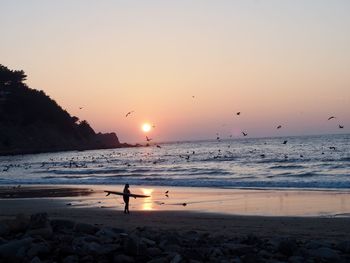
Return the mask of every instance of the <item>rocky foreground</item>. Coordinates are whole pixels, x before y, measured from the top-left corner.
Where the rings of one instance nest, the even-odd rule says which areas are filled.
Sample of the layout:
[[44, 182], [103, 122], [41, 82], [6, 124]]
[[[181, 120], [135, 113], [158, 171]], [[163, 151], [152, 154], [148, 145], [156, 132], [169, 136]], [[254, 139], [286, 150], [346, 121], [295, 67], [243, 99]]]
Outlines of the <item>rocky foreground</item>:
[[340, 242], [328, 240], [299, 240], [288, 237], [282, 237], [264, 238], [253, 235], [235, 237], [233, 232], [226, 236], [216, 236], [215, 233], [205, 233], [193, 231], [179, 232], [139, 227], [130, 232], [122, 229], [109, 227], [100, 227], [93, 225], [66, 220], [49, 220], [47, 214], [41, 213], [27, 217], [19, 214], [15, 219], [0, 222], [0, 262], [29, 262], [33, 263], [48, 262], [61, 262], [65, 263], [84, 262], [148, 262], [157, 263], [170, 262], [174, 263], [187, 262], [275, 262], [289, 262], [293, 263], [304, 262], [350, 262], [350, 240]]

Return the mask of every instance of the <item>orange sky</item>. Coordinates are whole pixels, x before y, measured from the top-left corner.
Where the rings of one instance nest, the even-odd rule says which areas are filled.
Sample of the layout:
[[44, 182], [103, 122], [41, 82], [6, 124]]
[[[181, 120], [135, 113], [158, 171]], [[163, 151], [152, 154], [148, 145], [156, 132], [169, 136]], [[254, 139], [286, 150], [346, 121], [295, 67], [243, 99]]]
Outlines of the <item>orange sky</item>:
[[[121, 140], [130, 142], [145, 141], [140, 126], [147, 121], [157, 126], [149, 135], [158, 141], [215, 138], [217, 132], [223, 137], [239, 134], [243, 129], [251, 136], [273, 136], [349, 132], [350, 124], [350, 33], [350, 2], [345, 1], [214, 1], [111, 1], [2, 1], [0, 5], [0, 26], [2, 37], [0, 53], [1, 63], [13, 69], [24, 69], [29, 76], [27, 82], [30, 87], [43, 90], [72, 114], [89, 121], [97, 132], [115, 131]], [[337, 116], [336, 120], [326, 121], [331, 114]], [[136, 111], [125, 119], [125, 114], [132, 110]], [[277, 124], [283, 124], [283, 129], [276, 131]], [[238, 111], [243, 112], [239, 118], [233, 114]], [[344, 124], [344, 130], [337, 129], [338, 124]]]

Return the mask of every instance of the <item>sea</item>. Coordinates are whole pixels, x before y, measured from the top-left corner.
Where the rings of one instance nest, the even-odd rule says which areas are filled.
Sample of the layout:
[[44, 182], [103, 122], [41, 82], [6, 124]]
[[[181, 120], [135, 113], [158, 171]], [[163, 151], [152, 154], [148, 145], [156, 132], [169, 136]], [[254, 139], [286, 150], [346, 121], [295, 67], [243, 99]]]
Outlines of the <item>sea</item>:
[[0, 156], [0, 185], [24, 185], [31, 184], [60, 185], [64, 184], [75, 185], [119, 185], [127, 183], [134, 185], [226, 188], [281, 189], [329, 189], [346, 190], [350, 189], [350, 134], [332, 135], [267, 138], [249, 138], [203, 141], [162, 143], [143, 147], [123, 148], [102, 150], [60, 152], [28, 155], [6, 156]]

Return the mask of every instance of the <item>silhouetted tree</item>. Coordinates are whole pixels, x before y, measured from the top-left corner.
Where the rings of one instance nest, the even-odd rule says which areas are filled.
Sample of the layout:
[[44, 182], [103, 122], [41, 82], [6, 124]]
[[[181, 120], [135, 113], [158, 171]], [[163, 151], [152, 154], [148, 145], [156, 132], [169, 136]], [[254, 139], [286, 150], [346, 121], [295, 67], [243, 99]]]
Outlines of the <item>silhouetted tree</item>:
[[23, 83], [23, 81], [25, 81], [27, 76], [23, 70], [11, 70], [9, 69], [5, 66], [0, 64], [0, 85], [8, 85], [16, 83]]

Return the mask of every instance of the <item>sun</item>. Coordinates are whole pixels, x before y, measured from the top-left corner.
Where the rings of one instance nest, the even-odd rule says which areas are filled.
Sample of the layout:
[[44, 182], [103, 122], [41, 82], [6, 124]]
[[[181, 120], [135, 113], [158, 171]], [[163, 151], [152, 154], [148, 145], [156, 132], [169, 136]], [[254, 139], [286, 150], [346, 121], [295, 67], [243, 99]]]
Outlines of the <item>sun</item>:
[[150, 131], [151, 129], [151, 125], [148, 123], [144, 123], [142, 126], [142, 131], [146, 133]]

